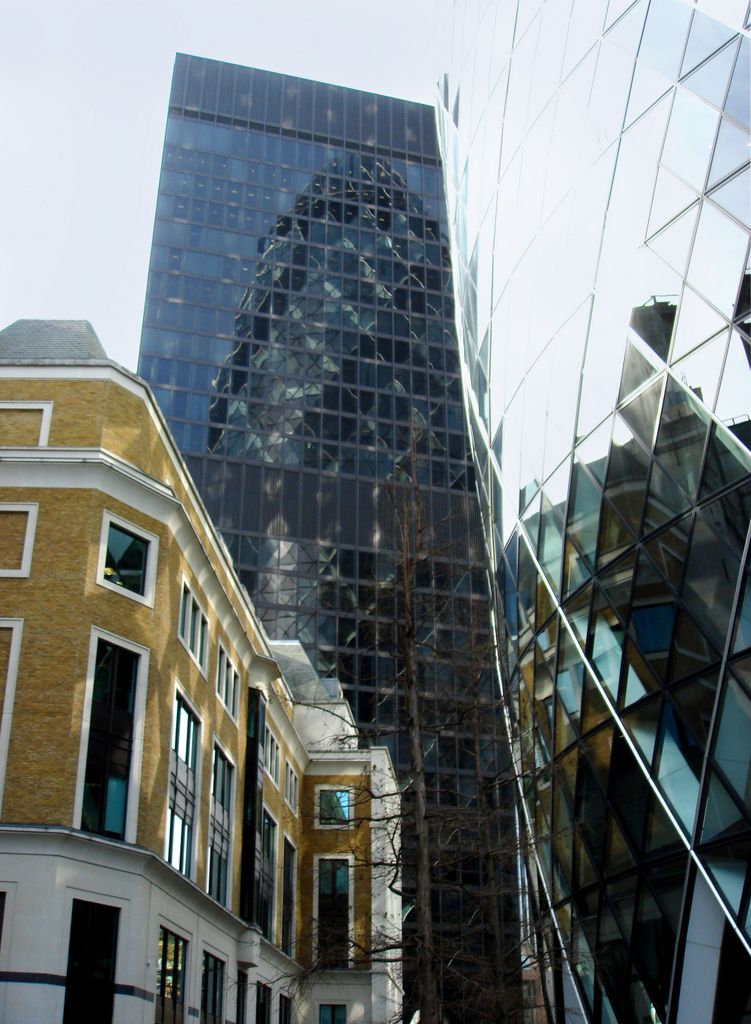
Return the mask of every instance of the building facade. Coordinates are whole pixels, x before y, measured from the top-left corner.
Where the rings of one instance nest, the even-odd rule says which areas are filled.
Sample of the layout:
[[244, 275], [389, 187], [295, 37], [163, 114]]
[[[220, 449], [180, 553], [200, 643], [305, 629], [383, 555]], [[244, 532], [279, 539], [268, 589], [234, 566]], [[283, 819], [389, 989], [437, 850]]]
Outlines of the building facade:
[[441, 144], [446, 164], [464, 382], [485, 530], [495, 575], [497, 622], [509, 723], [521, 776], [521, 806], [534, 851], [528, 862], [529, 885], [541, 916], [537, 953], [553, 1018], [610, 1023], [738, 1022], [748, 1019], [751, 892], [751, 720], [749, 534], [751, 499], [751, 339], [749, 331], [749, 12], [746, 0], [688, 3], [677, 0], [535, 0], [443, 6], [452, 52], [439, 103]]
[[298, 644], [270, 644], [145, 383], [109, 361], [87, 323], [20, 321], [0, 332], [0, 673], [2, 704], [0, 735], [0, 1016], [5, 1021], [181, 1022], [287, 1024], [383, 1021], [399, 1014], [400, 966], [383, 947], [398, 944], [401, 925], [397, 867], [382, 852], [394, 844], [395, 775], [385, 748], [358, 749], [357, 729], [339, 690], [324, 687]]
[[[462, 402], [445, 206], [433, 110], [423, 105], [178, 54], [172, 85], [138, 371], [148, 379], [270, 637], [300, 640], [323, 676], [337, 676], [360, 726], [383, 739], [403, 776], [410, 770], [400, 631], [398, 501], [410, 489], [431, 537], [414, 584], [419, 618], [418, 654], [430, 797], [451, 815], [474, 800], [478, 776], [467, 704], [493, 700], [492, 673], [483, 671], [479, 687], [471, 685], [473, 650], [488, 642], [488, 610], [479, 516]], [[465, 951], [461, 922], [481, 919], [474, 882], [463, 885], [455, 864], [453, 881], [434, 896], [434, 923], [445, 933], [455, 976], [477, 962], [479, 935]], [[495, 778], [497, 750], [492, 724], [482, 738], [480, 777]], [[479, 879], [484, 870], [475, 849], [464, 851], [465, 877]]]

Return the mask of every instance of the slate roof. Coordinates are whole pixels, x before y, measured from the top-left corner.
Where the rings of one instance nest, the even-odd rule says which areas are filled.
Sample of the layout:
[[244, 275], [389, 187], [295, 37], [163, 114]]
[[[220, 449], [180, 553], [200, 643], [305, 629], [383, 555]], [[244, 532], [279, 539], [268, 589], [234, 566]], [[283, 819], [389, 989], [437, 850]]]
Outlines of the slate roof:
[[342, 698], [338, 679], [321, 679], [312, 664], [300, 641], [270, 641], [269, 646], [273, 656], [280, 668], [294, 699], [305, 703], [323, 703]]
[[20, 319], [0, 331], [0, 362], [33, 361], [107, 361], [108, 357], [92, 325], [86, 320], [42, 320]]

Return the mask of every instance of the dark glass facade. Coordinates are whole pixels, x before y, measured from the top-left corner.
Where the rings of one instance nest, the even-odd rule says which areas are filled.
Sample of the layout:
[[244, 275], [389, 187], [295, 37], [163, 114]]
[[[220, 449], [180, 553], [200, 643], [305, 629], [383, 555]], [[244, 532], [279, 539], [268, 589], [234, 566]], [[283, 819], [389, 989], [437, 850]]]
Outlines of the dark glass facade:
[[[397, 681], [401, 667], [392, 641], [400, 610], [389, 586], [399, 553], [394, 527], [393, 490], [410, 477], [433, 542], [416, 584], [420, 616], [420, 687], [432, 716], [426, 766], [433, 800], [451, 807], [472, 800], [477, 784], [469, 723], [438, 721], [436, 696], [455, 707], [469, 701], [471, 649], [487, 640], [488, 609], [479, 514], [463, 410], [443, 186], [432, 108], [418, 104], [181, 55], [176, 60], [158, 202], [139, 366], [155, 394], [272, 639], [300, 639], [321, 675], [338, 677], [358, 719], [389, 746], [399, 771], [408, 768], [408, 749], [399, 729], [404, 700]], [[478, 908], [470, 886], [456, 884], [435, 894], [434, 920], [455, 938]], [[491, 734], [483, 732], [482, 773], [492, 778], [498, 751]], [[493, 693], [487, 672], [480, 683], [485, 700]], [[465, 868], [478, 881], [482, 868]]]
[[[751, 403], [749, 116], [749, 9], [746, 1], [612, 0], [540, 4], [499, 0], [476, 14], [446, 4], [454, 45], [441, 108], [442, 142], [448, 155], [455, 270], [461, 299], [461, 345], [488, 545], [495, 566], [506, 695], [521, 778], [520, 806], [536, 857], [529, 860], [529, 886], [542, 913], [540, 965], [560, 1018], [610, 1024], [741, 1024], [751, 1011], [751, 633], [750, 629]], [[562, 975], [553, 970], [560, 940], [567, 954]]]

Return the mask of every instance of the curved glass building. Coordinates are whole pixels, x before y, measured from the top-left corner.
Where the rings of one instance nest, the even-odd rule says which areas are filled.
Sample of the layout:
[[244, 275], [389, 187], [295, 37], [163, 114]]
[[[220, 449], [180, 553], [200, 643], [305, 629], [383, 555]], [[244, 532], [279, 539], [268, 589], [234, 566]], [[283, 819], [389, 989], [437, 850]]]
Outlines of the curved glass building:
[[528, 882], [543, 923], [537, 935], [548, 1006], [554, 1018], [618, 1024], [723, 1024], [748, 1020], [751, 922], [751, 597], [749, 562], [751, 491], [751, 340], [749, 332], [749, 27], [747, 0], [550, 0], [447, 5], [452, 54], [438, 109], [446, 170], [464, 378], [485, 527], [495, 571], [499, 649], [526, 824], [534, 840]]

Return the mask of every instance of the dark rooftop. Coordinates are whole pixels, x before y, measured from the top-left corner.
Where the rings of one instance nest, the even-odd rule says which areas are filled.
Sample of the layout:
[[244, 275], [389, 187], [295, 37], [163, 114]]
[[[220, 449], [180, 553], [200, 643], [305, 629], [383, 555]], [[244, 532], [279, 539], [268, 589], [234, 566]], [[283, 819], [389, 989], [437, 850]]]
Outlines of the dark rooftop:
[[0, 330], [0, 362], [17, 361], [99, 361], [109, 359], [91, 323], [84, 320], [43, 320], [21, 319]]

